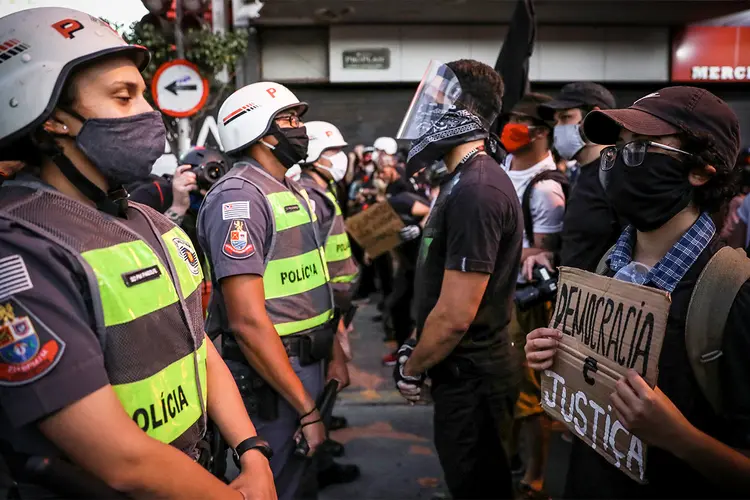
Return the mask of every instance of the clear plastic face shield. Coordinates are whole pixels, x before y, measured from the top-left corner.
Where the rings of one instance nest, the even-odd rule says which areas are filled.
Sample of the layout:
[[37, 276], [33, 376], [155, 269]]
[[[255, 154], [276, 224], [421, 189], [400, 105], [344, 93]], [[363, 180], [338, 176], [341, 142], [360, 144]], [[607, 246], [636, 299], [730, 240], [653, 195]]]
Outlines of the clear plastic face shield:
[[432, 60], [418, 88], [396, 136], [397, 139], [410, 140], [416, 140], [428, 132], [434, 123], [438, 121], [457, 104], [461, 95], [461, 87], [458, 79], [450, 68], [441, 62]]

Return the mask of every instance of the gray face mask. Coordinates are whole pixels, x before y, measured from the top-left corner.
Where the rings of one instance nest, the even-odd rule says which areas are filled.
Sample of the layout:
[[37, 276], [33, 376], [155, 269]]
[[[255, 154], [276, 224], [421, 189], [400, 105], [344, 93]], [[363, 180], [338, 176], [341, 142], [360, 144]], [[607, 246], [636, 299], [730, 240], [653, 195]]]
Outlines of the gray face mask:
[[125, 118], [85, 119], [76, 114], [83, 122], [83, 126], [76, 138], [76, 143], [79, 148], [94, 165], [108, 180], [111, 189], [148, 178], [155, 162], [164, 154], [166, 142], [166, 131], [160, 112], [152, 111]]
[[556, 125], [554, 128], [554, 147], [563, 159], [571, 160], [587, 145], [580, 134], [580, 124], [570, 124], [566, 125]]

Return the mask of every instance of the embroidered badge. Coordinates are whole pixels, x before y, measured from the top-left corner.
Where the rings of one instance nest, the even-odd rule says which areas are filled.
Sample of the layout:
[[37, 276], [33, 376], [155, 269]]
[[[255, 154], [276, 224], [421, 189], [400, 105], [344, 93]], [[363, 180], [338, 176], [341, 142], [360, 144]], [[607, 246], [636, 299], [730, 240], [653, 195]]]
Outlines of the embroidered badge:
[[296, 204], [292, 205], [289, 205], [284, 207], [285, 212], [288, 213], [292, 213], [300, 210], [301, 209], [300, 205]]
[[222, 220], [243, 219], [250, 219], [249, 201], [236, 201], [238, 202], [224, 203], [222, 206]]
[[193, 247], [190, 243], [180, 238], [173, 238], [173, 242], [175, 245], [181, 258], [187, 263], [189, 271], [192, 275], [197, 276], [200, 274], [200, 268], [198, 256]]
[[224, 254], [231, 258], [238, 259], [243, 259], [252, 256], [255, 252], [254, 246], [250, 240], [247, 228], [246, 221], [242, 219], [232, 220], [222, 249]]
[[18, 300], [12, 299], [8, 303], [0, 304], [0, 385], [5, 386], [21, 385], [34, 381], [49, 372], [58, 362], [64, 350], [65, 343], [40, 321], [25, 309]]

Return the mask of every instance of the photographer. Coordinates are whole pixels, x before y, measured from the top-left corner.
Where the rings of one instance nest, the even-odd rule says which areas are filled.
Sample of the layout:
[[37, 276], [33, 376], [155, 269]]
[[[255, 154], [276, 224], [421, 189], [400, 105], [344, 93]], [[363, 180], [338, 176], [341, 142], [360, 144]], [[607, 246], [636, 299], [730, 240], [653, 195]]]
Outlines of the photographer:
[[[513, 109], [509, 120], [502, 132], [501, 141], [509, 154], [504, 167], [512, 182], [522, 208], [524, 225], [524, 234], [521, 264], [531, 256], [546, 252], [558, 252], [565, 210], [567, 178], [559, 171], [550, 149], [552, 138], [552, 127], [539, 116], [538, 109], [541, 104], [550, 101], [551, 97], [541, 94], [528, 93]], [[542, 491], [547, 442], [542, 419], [543, 411], [540, 404], [541, 390], [539, 377], [534, 371], [524, 366], [520, 395], [514, 413], [515, 420], [512, 441], [517, 441], [519, 431], [523, 430], [528, 437], [530, 452], [524, 476], [520, 482], [520, 489], [524, 496], [538, 496]], [[522, 359], [525, 336], [531, 331], [547, 324], [551, 313], [550, 295], [541, 293], [538, 286], [547, 280], [531, 283], [519, 274], [515, 310], [510, 326], [511, 338]]]

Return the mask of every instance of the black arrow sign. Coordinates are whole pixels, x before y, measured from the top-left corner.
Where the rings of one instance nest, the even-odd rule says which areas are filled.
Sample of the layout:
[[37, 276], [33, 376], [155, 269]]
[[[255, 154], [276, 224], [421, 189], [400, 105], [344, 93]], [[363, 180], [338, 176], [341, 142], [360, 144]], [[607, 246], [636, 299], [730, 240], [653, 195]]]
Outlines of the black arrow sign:
[[178, 81], [175, 81], [165, 87], [166, 90], [171, 92], [176, 96], [178, 95], [178, 91], [190, 90], [194, 91], [198, 89], [198, 86], [195, 84], [189, 84], [185, 85], [181, 84], [178, 84]]

